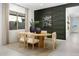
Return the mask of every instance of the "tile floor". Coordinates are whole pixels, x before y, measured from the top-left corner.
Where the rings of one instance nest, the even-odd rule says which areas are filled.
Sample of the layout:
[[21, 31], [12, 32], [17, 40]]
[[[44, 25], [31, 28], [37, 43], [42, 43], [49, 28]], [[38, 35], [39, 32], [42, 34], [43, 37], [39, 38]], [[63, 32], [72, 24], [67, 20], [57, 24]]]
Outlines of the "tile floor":
[[4, 46], [0, 47], [0, 56], [24, 56], [24, 55], [14, 50], [12, 50]]
[[69, 38], [65, 41], [61, 42], [61, 45], [59, 46], [58, 47], [55, 51], [49, 54], [51, 56], [79, 56], [79, 33], [71, 33]]
[[[30, 52], [29, 53], [25, 52], [26, 53], [20, 52], [21, 50], [21, 48], [18, 52], [16, 48], [12, 48], [15, 47], [16, 44], [15, 43], [13, 47], [9, 47], [12, 45], [11, 44], [4, 46], [0, 47], [0, 56], [34, 56], [34, 55], [38, 56], [42, 55], [51, 56], [79, 56], [79, 33], [71, 33], [70, 37], [66, 40], [57, 40], [57, 42], [58, 46], [57, 46], [56, 50], [52, 51], [54, 50], [48, 49], [46, 51], [46, 48], [44, 52], [44, 50], [37, 50], [42, 52], [41, 53], [35, 52], [33, 52], [34, 51], [36, 50], [32, 50], [32, 52], [32, 53]], [[31, 50], [27, 50], [30, 51], [31, 51]], [[50, 42], [49, 41], [49, 43], [50, 43]], [[48, 51], [48, 52], [47, 53], [47, 51]]]

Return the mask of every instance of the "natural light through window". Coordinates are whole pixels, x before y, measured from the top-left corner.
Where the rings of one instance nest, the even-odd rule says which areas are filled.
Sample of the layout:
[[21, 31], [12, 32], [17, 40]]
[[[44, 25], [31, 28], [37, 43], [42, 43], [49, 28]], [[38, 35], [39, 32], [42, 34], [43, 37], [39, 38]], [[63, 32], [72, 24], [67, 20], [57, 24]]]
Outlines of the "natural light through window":
[[22, 22], [22, 17], [18, 17], [18, 21], [21, 22]]
[[16, 21], [17, 17], [18, 16], [13, 15], [9, 15], [9, 21]]

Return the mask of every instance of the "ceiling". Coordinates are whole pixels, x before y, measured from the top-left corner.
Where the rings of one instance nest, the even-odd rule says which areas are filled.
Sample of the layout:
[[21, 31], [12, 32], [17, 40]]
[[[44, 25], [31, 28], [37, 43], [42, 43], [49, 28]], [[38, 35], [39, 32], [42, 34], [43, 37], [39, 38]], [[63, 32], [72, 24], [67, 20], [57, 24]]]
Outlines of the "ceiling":
[[27, 8], [35, 10], [41, 9], [45, 8], [52, 7], [65, 4], [67, 3], [16, 3], [16, 4], [21, 6]]

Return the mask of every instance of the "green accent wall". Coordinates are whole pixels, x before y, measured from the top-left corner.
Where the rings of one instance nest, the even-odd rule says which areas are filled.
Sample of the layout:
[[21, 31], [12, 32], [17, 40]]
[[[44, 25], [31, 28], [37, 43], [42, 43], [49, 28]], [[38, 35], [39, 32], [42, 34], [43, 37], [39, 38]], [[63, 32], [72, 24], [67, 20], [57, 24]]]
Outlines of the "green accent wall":
[[[39, 27], [43, 30], [47, 30], [47, 32], [52, 33], [53, 32], [57, 32], [57, 39], [61, 39], [66, 40], [66, 29], [65, 31], [66, 27], [66, 17], [65, 19], [66, 13], [65, 14], [66, 10], [67, 7], [78, 6], [79, 4], [77, 3], [71, 3], [69, 4], [62, 5], [55, 7], [48, 8], [37, 10], [35, 10], [34, 15], [35, 16], [34, 19], [36, 21], [41, 21], [37, 24], [34, 25], [37, 27]], [[43, 27], [43, 25], [44, 21], [43, 23], [44, 17], [50, 17], [51, 15], [51, 17], [50, 20], [51, 18], [50, 24], [51, 22], [51, 26], [49, 26]]]

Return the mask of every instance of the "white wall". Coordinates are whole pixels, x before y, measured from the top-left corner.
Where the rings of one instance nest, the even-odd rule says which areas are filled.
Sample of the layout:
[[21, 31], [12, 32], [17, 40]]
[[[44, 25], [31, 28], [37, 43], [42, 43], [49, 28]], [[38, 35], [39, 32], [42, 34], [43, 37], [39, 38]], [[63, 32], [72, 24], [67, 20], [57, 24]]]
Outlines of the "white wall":
[[9, 41], [10, 43], [15, 42], [19, 41], [18, 40], [18, 33], [20, 32], [24, 32], [26, 30], [23, 29], [21, 30], [9, 30]]
[[0, 47], [2, 44], [2, 4], [0, 2]]
[[32, 18], [34, 22], [34, 10], [30, 9], [28, 9], [28, 22], [29, 28], [30, 30], [30, 24]]
[[79, 14], [79, 6], [74, 6], [76, 7], [71, 7], [67, 8], [67, 15], [70, 16], [68, 15], [74, 16], [78, 16]]

